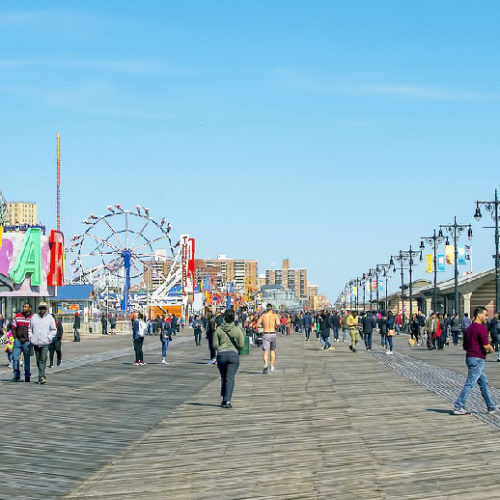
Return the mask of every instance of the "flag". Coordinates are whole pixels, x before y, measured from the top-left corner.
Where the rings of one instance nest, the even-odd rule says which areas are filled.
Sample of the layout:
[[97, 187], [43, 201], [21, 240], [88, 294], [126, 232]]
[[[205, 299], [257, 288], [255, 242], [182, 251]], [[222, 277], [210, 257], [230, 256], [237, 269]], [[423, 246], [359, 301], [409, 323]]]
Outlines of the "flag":
[[377, 282], [376, 280], [372, 280], [372, 290], [375, 291], [376, 291], [377, 287]]
[[468, 261], [472, 260], [471, 259], [471, 245], [465, 245], [465, 259]]
[[445, 255], [441, 254], [437, 255], [437, 271], [440, 272], [444, 272], [445, 270]]
[[357, 286], [354, 286], [353, 289], [353, 294], [356, 295], [357, 295]]
[[384, 286], [384, 282], [383, 280], [379, 280], [379, 291], [383, 291]]
[[426, 257], [426, 273], [432, 273], [433, 271], [433, 255], [431, 254], [427, 254]]
[[454, 245], [446, 245], [445, 248], [446, 260], [446, 264], [451, 265], [455, 264], [454, 263]]
[[463, 245], [458, 245], [457, 248], [457, 253], [458, 253], [457, 257], [458, 265], [465, 265], [466, 263], [465, 246]]

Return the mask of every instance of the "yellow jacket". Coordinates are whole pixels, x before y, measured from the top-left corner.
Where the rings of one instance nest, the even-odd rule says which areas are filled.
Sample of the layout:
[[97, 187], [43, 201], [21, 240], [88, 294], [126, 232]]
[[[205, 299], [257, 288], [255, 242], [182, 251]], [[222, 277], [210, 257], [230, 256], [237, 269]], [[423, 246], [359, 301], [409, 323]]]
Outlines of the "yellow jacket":
[[345, 325], [349, 330], [354, 329], [358, 327], [358, 319], [353, 317], [352, 314], [349, 314], [346, 319], [345, 321]]

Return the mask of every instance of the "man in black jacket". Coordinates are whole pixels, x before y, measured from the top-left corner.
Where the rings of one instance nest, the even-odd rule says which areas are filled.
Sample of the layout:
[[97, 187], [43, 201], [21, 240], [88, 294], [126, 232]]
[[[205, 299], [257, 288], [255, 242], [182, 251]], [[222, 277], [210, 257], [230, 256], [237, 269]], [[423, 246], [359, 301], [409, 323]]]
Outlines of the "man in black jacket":
[[80, 334], [81, 322], [80, 317], [78, 312], [75, 313], [75, 314], [73, 326], [74, 332], [74, 342], [80, 342]]
[[369, 311], [366, 316], [365, 314], [361, 321], [363, 332], [363, 337], [365, 345], [367, 350], [371, 350], [372, 346], [372, 339], [373, 329], [376, 328], [376, 321], [371, 311]]

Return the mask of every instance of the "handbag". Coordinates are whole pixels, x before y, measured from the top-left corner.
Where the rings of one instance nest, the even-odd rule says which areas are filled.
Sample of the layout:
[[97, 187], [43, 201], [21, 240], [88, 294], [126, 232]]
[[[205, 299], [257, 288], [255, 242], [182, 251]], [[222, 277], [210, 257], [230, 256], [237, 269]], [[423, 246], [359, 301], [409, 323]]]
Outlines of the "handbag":
[[387, 336], [394, 336], [395, 334], [395, 330], [393, 329], [389, 329], [387, 332]]

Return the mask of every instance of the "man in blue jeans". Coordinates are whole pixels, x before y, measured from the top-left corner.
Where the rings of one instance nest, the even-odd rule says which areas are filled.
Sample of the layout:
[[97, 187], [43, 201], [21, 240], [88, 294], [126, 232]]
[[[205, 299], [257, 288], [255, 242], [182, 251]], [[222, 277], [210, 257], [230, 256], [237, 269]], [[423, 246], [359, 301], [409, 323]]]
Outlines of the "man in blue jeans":
[[481, 306], [475, 309], [474, 314], [474, 321], [467, 329], [464, 334], [463, 341], [463, 346], [466, 351], [466, 364], [468, 368], [468, 376], [465, 384], [454, 406], [453, 414], [458, 415], [463, 415], [469, 413], [465, 408], [465, 404], [469, 394], [477, 382], [487, 407], [488, 413], [493, 414], [497, 409], [496, 405], [491, 399], [488, 392], [488, 383], [485, 371], [485, 363], [486, 355], [495, 351], [488, 341], [488, 332], [485, 326], [488, 318], [487, 309]]
[[31, 305], [26, 302], [23, 306], [22, 312], [17, 314], [16, 315], [12, 322], [12, 332], [14, 337], [13, 358], [13, 382], [19, 382], [21, 379], [20, 362], [21, 354], [24, 354], [24, 368], [25, 382], [30, 382], [30, 357], [31, 345], [29, 339], [29, 326], [32, 318]]

